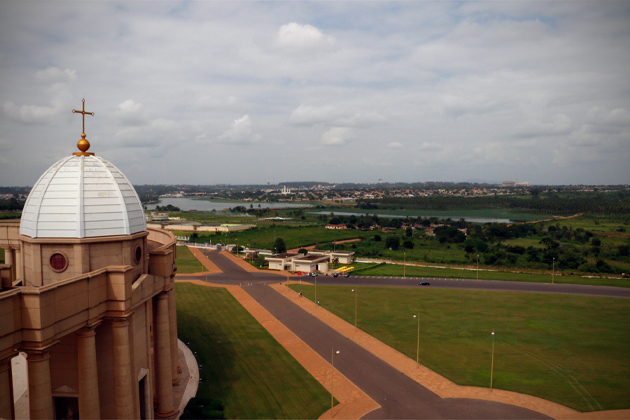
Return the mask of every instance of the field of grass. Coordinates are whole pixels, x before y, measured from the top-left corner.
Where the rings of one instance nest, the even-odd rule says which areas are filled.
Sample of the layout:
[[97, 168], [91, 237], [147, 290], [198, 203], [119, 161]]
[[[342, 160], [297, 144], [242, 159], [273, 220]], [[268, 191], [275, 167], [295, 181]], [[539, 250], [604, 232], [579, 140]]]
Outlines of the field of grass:
[[[489, 387], [492, 343], [491, 330], [496, 332], [493, 387], [529, 394], [557, 402], [583, 412], [630, 408], [630, 300], [581, 296], [506, 292], [360, 287], [358, 291], [358, 327], [415, 360], [418, 323], [412, 316], [419, 313], [420, 327], [420, 363], [461, 385]], [[350, 323], [354, 323], [354, 295], [348, 286], [317, 286], [317, 296], [321, 305]], [[307, 285], [291, 285], [294, 289], [313, 301], [315, 287]]]
[[[248, 243], [251, 247], [258, 248], [269, 249], [273, 248], [275, 238], [283, 238], [288, 250], [296, 247], [319, 244], [336, 240], [350, 239], [373, 236], [373, 232], [356, 230], [331, 230], [313, 226], [309, 227], [295, 227], [284, 225], [275, 225], [277, 226], [260, 227], [243, 231], [231, 233], [227, 235], [227, 239], [228, 243], [236, 243], [237, 240], [240, 246], [246, 246]], [[199, 238], [198, 242], [224, 243], [226, 238], [224, 234], [205, 233], [199, 233]], [[185, 232], [173, 231], [174, 234], [180, 236], [190, 236], [191, 232]]]
[[224, 289], [182, 283], [176, 284], [178, 329], [178, 335], [196, 354], [197, 362], [201, 365], [200, 372], [201, 379], [196, 397], [221, 399], [225, 407], [225, 418], [258, 419], [310, 419], [317, 418], [330, 407], [330, 394]]
[[175, 264], [177, 267], [177, 273], [181, 274], [190, 273], [195, 273], [205, 271], [207, 271], [200, 262], [196, 259], [188, 248], [184, 246], [178, 246], [176, 250], [177, 254]]
[[[438, 268], [414, 266], [406, 266], [395, 264], [384, 264], [369, 268], [362, 269], [357, 275], [374, 276], [391, 276], [402, 277], [404, 273], [408, 277], [429, 277], [452, 278], [473, 279], [477, 279], [477, 272], [473, 269], [468, 270], [444, 268]], [[496, 280], [547, 283], [552, 283], [552, 274], [520, 273], [516, 273], [496, 271], [489, 271], [479, 270], [479, 280]], [[592, 278], [555, 274], [554, 283], [573, 284], [625, 287], [630, 287], [630, 279]], [[358, 269], [363, 267], [358, 264], [349, 264]]]

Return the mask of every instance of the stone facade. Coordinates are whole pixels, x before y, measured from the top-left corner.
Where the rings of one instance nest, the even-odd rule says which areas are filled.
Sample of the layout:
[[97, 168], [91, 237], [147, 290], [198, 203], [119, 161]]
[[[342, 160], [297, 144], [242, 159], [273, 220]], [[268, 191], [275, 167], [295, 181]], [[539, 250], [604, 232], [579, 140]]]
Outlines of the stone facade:
[[175, 415], [172, 386], [178, 379], [177, 340], [174, 285], [176, 240], [170, 232], [153, 229], [126, 235], [79, 238], [32, 238], [19, 233], [19, 221], [2, 221], [0, 225], [0, 246], [5, 250], [5, 264], [0, 265], [1, 288], [0, 293], [0, 418], [15, 418], [11, 360], [19, 353], [26, 353], [28, 363], [28, 387], [30, 419], [47, 419], [68, 416], [72, 418], [115, 418], [120, 419], [166, 417]]

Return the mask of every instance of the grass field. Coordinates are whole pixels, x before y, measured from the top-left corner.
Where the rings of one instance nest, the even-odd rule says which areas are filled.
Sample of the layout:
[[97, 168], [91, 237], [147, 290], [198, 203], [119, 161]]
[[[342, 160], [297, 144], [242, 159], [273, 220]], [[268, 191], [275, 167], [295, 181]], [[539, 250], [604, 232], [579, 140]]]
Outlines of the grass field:
[[4, 264], [5, 259], [4, 261], [5, 256], [4, 253], [4, 249], [2, 248], [0, 248], [0, 264]]
[[[313, 245], [338, 240], [349, 239], [374, 236], [374, 232], [355, 230], [331, 230], [320, 227], [294, 227], [283, 225], [278, 226], [260, 227], [255, 229], [251, 229], [234, 233], [228, 234], [227, 239], [228, 243], [236, 243], [237, 239], [240, 246], [245, 246], [248, 244], [252, 247], [257, 248], [272, 249], [275, 238], [282, 238], [288, 249], [295, 248], [300, 246]], [[207, 242], [212, 241], [212, 243], [225, 242], [225, 234], [207, 234], [199, 233], [199, 242]], [[190, 232], [184, 232], [174, 231], [173, 234], [180, 236], [190, 236]]]
[[181, 274], [202, 272], [203, 271], [207, 271], [200, 262], [196, 259], [188, 248], [184, 246], [177, 246], [177, 256], [175, 262], [176, 267], [177, 265], [177, 273]]
[[[420, 363], [459, 384], [489, 387], [492, 339], [490, 333], [495, 330], [494, 387], [528, 394], [557, 402], [583, 412], [630, 408], [630, 300], [566, 295], [432, 289], [415, 289], [360, 287], [358, 291], [358, 327], [415, 360], [418, 324], [413, 315], [420, 314]], [[317, 286], [317, 296], [321, 305], [350, 323], [354, 323], [354, 295], [348, 286]], [[315, 287], [306, 285], [291, 285], [294, 290], [303, 292], [304, 296], [313, 300]]]
[[197, 361], [201, 366], [200, 375], [203, 380], [199, 385], [197, 397], [220, 398], [225, 406], [225, 418], [258, 419], [310, 419], [317, 418], [330, 407], [330, 395], [251, 315], [224, 289], [181, 283], [176, 285], [178, 328], [178, 335], [196, 354]]
[[[431, 277], [477, 279], [477, 274], [476, 270], [468, 270], [411, 266], [404, 267], [404, 274], [409, 277]], [[479, 270], [479, 280], [493, 280], [516, 281], [546, 283], [552, 283], [552, 274], [516, 273]], [[590, 278], [575, 276], [560, 276], [557, 272], [553, 282], [558, 283], [624, 287], [630, 287], [630, 279]], [[370, 268], [362, 269], [357, 275], [376, 276], [390, 276], [403, 277], [403, 266], [396, 264], [384, 264]], [[349, 264], [349, 266], [353, 266], [358, 269], [364, 267], [358, 264]]]

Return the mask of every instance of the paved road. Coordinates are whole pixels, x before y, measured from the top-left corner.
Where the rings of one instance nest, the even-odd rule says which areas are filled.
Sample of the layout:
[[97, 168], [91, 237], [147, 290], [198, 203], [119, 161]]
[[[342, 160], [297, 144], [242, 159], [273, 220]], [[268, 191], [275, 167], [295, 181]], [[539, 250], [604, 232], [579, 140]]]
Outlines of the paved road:
[[[416, 277], [412, 278], [392, 277], [352, 276], [348, 278], [325, 276], [318, 276], [317, 280], [318, 284], [327, 285], [374, 286], [421, 287], [480, 290], [510, 291], [567, 294], [622, 298], [630, 298], [630, 288], [602, 286], [579, 285], [571, 284], [518, 282], [462, 279], [438, 278], [422, 278]], [[421, 282], [429, 282], [431, 286], [420, 286]], [[313, 278], [306, 277], [306, 281], [313, 283]]]
[[530, 419], [549, 418], [539, 413], [506, 404], [470, 399], [445, 399], [441, 398], [377, 357], [340, 334], [269, 287], [263, 282], [284, 280], [281, 276], [247, 272], [218, 252], [208, 252], [208, 257], [225, 273], [209, 276], [209, 281], [247, 284], [244, 289], [266, 309], [326, 360], [330, 360], [332, 349], [341, 353], [335, 357], [335, 367], [378, 403], [382, 407], [368, 414], [363, 418], [370, 419], [436, 419], [440, 418], [457, 419]]
[[[327, 276], [318, 276], [317, 283], [321, 285], [376, 286], [419, 287], [421, 282], [429, 282], [432, 288], [508, 291], [567, 294], [622, 298], [630, 298], [630, 288], [550, 283], [541, 283], [498, 281], [462, 279], [406, 277], [408, 278], [396, 277], [353, 276], [348, 278]], [[286, 277], [273, 272], [265, 273], [249, 273], [239, 267], [228, 259], [217, 252], [202, 250], [205, 255], [224, 272], [207, 276], [212, 282], [222, 284], [237, 284], [245, 282], [272, 282], [285, 281]], [[301, 280], [313, 284], [314, 278], [304, 276]], [[292, 276], [292, 280], [299, 279]]]

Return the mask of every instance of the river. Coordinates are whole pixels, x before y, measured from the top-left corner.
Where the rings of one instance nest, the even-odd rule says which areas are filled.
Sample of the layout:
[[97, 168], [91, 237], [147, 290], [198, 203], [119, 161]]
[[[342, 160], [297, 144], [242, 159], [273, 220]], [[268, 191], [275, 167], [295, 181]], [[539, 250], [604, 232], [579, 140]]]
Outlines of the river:
[[146, 205], [147, 210], [154, 210], [157, 205], [162, 207], [170, 204], [181, 209], [183, 211], [188, 211], [192, 210], [201, 211], [213, 211], [211, 210], [221, 211], [226, 208], [232, 208], [238, 206], [242, 206], [249, 208], [251, 204], [255, 208], [269, 208], [297, 208], [310, 207], [313, 205], [288, 203], [280, 202], [264, 202], [258, 203], [234, 201], [235, 202], [228, 202], [217, 200], [208, 200], [185, 198], [160, 198], [160, 202], [156, 204], [152, 204]]

